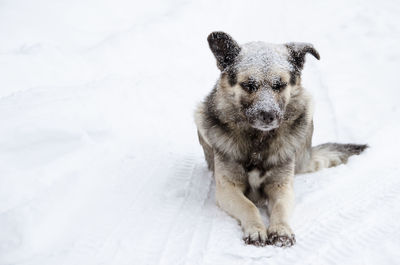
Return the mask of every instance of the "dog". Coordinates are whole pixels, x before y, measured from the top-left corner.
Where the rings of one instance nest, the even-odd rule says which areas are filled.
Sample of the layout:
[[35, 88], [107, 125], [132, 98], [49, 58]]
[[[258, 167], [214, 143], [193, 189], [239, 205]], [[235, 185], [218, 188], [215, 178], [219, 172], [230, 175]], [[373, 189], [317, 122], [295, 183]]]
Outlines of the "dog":
[[[216, 59], [221, 74], [214, 88], [198, 106], [195, 112], [195, 121], [198, 132], [199, 141], [203, 149], [208, 168], [213, 172], [216, 183], [216, 197], [217, 205], [240, 222], [243, 232], [244, 243], [258, 246], [273, 245], [286, 248], [295, 244], [295, 236], [289, 225], [289, 220], [294, 203], [293, 179], [295, 174], [311, 172], [345, 163], [350, 156], [359, 154], [366, 149], [368, 145], [328, 143], [312, 147], [313, 121], [313, 107], [311, 95], [301, 86], [301, 74], [305, 61], [306, 54], [310, 54], [319, 60], [320, 56], [312, 44], [295, 42], [282, 44], [271, 44], [263, 42], [252, 42], [240, 45], [229, 35], [223, 32], [212, 32], [208, 37], [209, 46]], [[265, 227], [257, 207], [266, 204], [269, 218], [269, 227]]]

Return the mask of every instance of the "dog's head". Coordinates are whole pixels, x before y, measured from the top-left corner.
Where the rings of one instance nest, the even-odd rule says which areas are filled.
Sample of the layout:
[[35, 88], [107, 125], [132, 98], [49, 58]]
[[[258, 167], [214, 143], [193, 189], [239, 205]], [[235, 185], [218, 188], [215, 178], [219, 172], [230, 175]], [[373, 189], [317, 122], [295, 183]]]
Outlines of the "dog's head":
[[232, 115], [232, 120], [244, 120], [252, 127], [264, 131], [268, 131], [279, 127], [284, 117], [286, 108], [292, 95], [296, 89], [300, 89], [300, 76], [305, 60], [305, 56], [308, 52], [318, 59], [321, 57], [311, 44], [303, 43], [272, 44], [261, 42], [251, 42], [240, 46], [232, 37], [223, 32], [213, 32], [208, 37], [209, 46], [217, 61], [217, 65], [221, 72], [218, 88], [218, 104]]

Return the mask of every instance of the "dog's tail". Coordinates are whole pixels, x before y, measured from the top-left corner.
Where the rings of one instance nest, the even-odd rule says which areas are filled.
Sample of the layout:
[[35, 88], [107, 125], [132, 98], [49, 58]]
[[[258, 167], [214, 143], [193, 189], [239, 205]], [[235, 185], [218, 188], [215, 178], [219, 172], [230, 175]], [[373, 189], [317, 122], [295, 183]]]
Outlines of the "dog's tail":
[[307, 165], [303, 168], [302, 173], [306, 173], [313, 172], [317, 171], [323, 168], [327, 168], [337, 166], [341, 164], [345, 164], [350, 156], [354, 155], [358, 155], [364, 151], [369, 145], [347, 144], [329, 143], [325, 143], [311, 148], [311, 156], [309, 161]]

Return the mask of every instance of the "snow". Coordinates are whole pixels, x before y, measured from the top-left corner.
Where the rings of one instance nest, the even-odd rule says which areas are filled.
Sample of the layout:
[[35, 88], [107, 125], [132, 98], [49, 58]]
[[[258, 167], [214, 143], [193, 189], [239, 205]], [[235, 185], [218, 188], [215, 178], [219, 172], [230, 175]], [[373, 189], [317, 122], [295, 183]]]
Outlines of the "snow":
[[[5, 0], [0, 3], [0, 85], [0, 265], [128, 264], [394, 264], [400, 260], [400, 167], [398, 161], [400, 122], [398, 69], [400, 60], [399, 42], [400, 38], [399, 3], [393, 0], [373, 1], [194, 1], [172, 0], [165, 1], [91, 0], [51, 1]], [[238, 223], [220, 210], [214, 203], [214, 180], [207, 170], [193, 120], [194, 107], [213, 87], [219, 72], [206, 40], [208, 34], [216, 30], [224, 30], [239, 42], [261, 41], [280, 43], [295, 41], [312, 43], [322, 56], [320, 62], [308, 55], [304, 71], [303, 84], [313, 94], [315, 101], [315, 124], [314, 145], [328, 141], [367, 143], [372, 147], [363, 154], [350, 159], [348, 164], [295, 178], [296, 205], [291, 225], [296, 234], [297, 244], [289, 249], [270, 247], [258, 248], [244, 245]]]
[[[242, 71], [250, 68], [254, 69], [255, 72], [259, 72], [260, 75], [264, 74], [264, 77], [267, 73], [271, 74], [271, 68], [288, 71], [288, 72], [293, 70], [293, 66], [289, 63], [288, 58], [288, 53], [286, 48], [284, 45], [272, 44], [258, 41], [254, 42], [247, 43], [242, 46], [242, 50], [239, 56], [240, 58], [235, 66]], [[271, 82], [272, 83], [277, 82], [277, 77], [273, 76]]]

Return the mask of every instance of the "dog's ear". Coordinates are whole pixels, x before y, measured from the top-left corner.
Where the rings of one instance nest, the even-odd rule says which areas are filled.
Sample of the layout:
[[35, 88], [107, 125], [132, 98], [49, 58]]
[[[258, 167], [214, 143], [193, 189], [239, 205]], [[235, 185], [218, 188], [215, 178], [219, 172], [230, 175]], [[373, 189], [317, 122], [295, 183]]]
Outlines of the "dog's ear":
[[315, 58], [319, 60], [320, 56], [318, 52], [313, 46], [313, 45], [309, 43], [295, 42], [291, 42], [293, 43], [288, 43], [284, 45], [288, 48], [289, 54], [289, 59], [293, 65], [297, 68], [298, 71], [301, 71], [303, 68], [305, 60], [305, 55], [308, 53], [312, 54]]
[[241, 49], [237, 42], [229, 35], [223, 32], [212, 32], [207, 38], [209, 46], [215, 57], [217, 61], [218, 68], [222, 71], [227, 67], [234, 63], [235, 58], [237, 57]]

